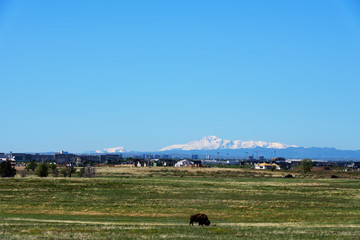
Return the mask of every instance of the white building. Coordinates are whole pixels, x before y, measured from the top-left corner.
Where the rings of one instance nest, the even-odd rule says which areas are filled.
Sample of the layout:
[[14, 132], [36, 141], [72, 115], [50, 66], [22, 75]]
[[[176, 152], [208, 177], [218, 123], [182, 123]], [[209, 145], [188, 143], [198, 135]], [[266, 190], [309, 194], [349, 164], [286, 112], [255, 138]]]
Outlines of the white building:
[[238, 161], [234, 160], [228, 160], [225, 162], [229, 165], [237, 165], [240, 163]]
[[267, 163], [261, 163], [259, 164], [255, 164], [255, 169], [270, 169], [274, 167], [275, 167], [275, 169], [279, 170], [281, 169], [280, 166], [274, 163], [271, 164]]
[[190, 167], [194, 165], [195, 164], [191, 161], [185, 159], [183, 160], [178, 161], [175, 165], [175, 167]]
[[11, 165], [15, 166], [16, 164], [16, 162], [15, 157], [12, 156], [0, 155], [0, 163], [4, 161], [5, 161], [9, 160], [11, 163]]
[[217, 165], [218, 163], [218, 161], [214, 160], [202, 160], [202, 165], [206, 166], [213, 165]]

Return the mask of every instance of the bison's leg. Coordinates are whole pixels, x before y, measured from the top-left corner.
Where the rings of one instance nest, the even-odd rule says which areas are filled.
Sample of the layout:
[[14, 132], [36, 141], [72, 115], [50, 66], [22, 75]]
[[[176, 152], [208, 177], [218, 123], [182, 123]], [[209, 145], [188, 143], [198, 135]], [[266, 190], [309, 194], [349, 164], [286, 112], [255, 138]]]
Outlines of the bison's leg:
[[189, 225], [192, 225], [192, 227], [195, 220], [195, 216], [193, 215], [191, 216], [190, 217], [190, 221]]

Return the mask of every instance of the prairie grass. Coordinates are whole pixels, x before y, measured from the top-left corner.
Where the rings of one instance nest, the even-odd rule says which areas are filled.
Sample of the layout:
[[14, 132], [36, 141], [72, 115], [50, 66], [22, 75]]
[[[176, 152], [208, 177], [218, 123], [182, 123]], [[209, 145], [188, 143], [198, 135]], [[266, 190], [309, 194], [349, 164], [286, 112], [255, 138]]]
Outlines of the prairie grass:
[[[275, 239], [309, 239], [360, 239], [360, 186], [358, 176], [353, 174], [346, 178], [335, 179], [323, 178], [314, 174], [305, 176], [295, 173], [296, 179], [283, 179], [284, 172], [258, 171], [247, 169], [186, 169], [164, 168], [103, 167], [97, 169], [98, 178], [40, 178], [32, 176], [22, 178], [0, 179], [0, 239], [176, 239]], [[211, 227], [188, 226], [189, 216], [198, 212], [207, 213], [212, 223]]]

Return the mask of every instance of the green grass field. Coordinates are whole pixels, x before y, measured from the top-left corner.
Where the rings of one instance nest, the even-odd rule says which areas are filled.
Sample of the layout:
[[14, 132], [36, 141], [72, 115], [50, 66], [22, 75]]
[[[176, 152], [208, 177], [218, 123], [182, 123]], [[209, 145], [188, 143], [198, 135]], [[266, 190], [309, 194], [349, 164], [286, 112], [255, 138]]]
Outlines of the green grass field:
[[[0, 179], [0, 239], [7, 239], [328, 239], [360, 239], [360, 176], [354, 173], [342, 174], [340, 179], [331, 179], [322, 173], [312, 173], [306, 177], [298, 173], [294, 179], [284, 179], [285, 172], [257, 171], [246, 169], [198, 169], [105, 167], [98, 169], [98, 176], [92, 179], [80, 178], [41, 178], [33, 176]], [[198, 213], [206, 213], [212, 223], [210, 227], [189, 226], [189, 216]]]

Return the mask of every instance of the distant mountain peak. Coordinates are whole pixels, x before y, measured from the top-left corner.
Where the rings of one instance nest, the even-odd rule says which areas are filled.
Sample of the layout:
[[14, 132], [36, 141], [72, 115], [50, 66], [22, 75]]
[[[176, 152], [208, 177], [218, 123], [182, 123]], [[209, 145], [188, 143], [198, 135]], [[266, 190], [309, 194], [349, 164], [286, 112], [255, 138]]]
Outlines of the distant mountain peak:
[[101, 150], [97, 150], [94, 152], [99, 153], [122, 153], [128, 151], [123, 147], [114, 147], [112, 148], [106, 148]]
[[218, 137], [211, 135], [203, 137], [208, 140], [215, 140], [220, 139]]
[[258, 147], [265, 148], [281, 149], [285, 149], [291, 147], [300, 147], [295, 145], [290, 145], [274, 142], [255, 141], [251, 141], [233, 140], [235, 141], [221, 139], [215, 136], [210, 136], [203, 137], [199, 140], [189, 142], [185, 144], [177, 144], [166, 147], [161, 149], [160, 151], [181, 150], [206, 150], [229, 149], [250, 149]]

